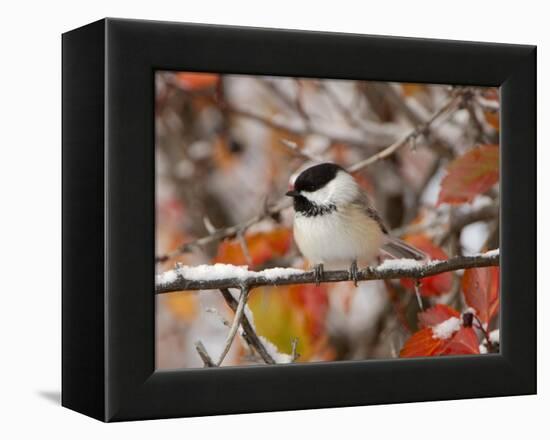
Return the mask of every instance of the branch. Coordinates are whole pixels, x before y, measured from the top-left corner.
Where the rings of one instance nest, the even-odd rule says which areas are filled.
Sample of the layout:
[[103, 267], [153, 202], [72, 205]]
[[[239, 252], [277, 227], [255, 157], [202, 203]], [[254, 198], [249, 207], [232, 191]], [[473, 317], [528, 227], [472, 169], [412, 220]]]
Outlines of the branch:
[[221, 365], [231, 346], [241, 322], [244, 315], [244, 311], [250, 290], [247, 286], [242, 286], [240, 295], [238, 303], [233, 321], [228, 334], [226, 338], [222, 352], [216, 364], [217, 366]]
[[[244, 233], [249, 227], [269, 217], [277, 216], [284, 209], [291, 206], [291, 201], [286, 198], [284, 198], [271, 207], [267, 207], [259, 214], [242, 223], [215, 231], [214, 233], [193, 241], [185, 243], [172, 252], [156, 257], [156, 262], [164, 262], [176, 256], [190, 251], [194, 248], [199, 247], [199, 248], [212, 242], [236, 236], [240, 233]], [[348, 167], [347, 171], [351, 173], [355, 173], [379, 161], [388, 157], [399, 149], [408, 144], [413, 140], [426, 133], [434, 122], [445, 114], [449, 115], [451, 111], [456, 110], [461, 101], [464, 92], [459, 88], [443, 105], [440, 109], [433, 114], [426, 122], [420, 124], [396, 142], [379, 152], [362, 161]]]
[[[276, 363], [272, 356], [268, 352], [264, 345], [256, 333], [254, 327], [245, 314], [243, 314], [241, 324], [243, 332], [242, 334], [243, 338], [249, 346], [253, 348], [264, 361], [267, 364], [274, 364]], [[224, 288], [220, 290], [228, 306], [236, 313], [238, 307], [238, 303], [228, 289]]]
[[450, 236], [461, 231], [464, 227], [477, 222], [494, 220], [498, 219], [499, 211], [499, 207], [498, 203], [492, 203], [455, 215], [445, 215], [443, 219], [436, 211], [437, 218], [406, 226], [394, 229], [390, 232], [395, 236], [400, 236], [423, 233], [427, 231], [447, 225], [445, 232], [436, 240], [440, 244], [445, 243]]
[[[280, 268], [270, 269], [258, 272], [250, 271], [242, 267], [218, 264], [211, 266], [204, 265], [195, 267], [181, 266], [157, 276], [155, 294], [186, 290], [204, 290], [234, 288], [240, 288], [246, 291], [259, 286], [274, 286], [298, 284], [311, 284], [316, 283], [315, 271], [304, 271], [289, 268], [285, 269]], [[370, 266], [359, 271], [357, 281], [379, 280], [403, 278], [419, 279], [445, 272], [476, 267], [499, 266], [499, 251], [495, 250], [483, 254], [472, 256], [459, 256], [443, 261], [438, 260], [423, 262], [412, 260], [388, 260], [376, 267]], [[349, 271], [338, 270], [336, 271], [325, 271], [321, 283], [351, 281]]]
[[205, 367], [215, 367], [216, 365], [211, 358], [201, 341], [197, 341], [195, 344], [196, 349], [199, 355], [203, 361]]
[[462, 100], [462, 92], [458, 92], [453, 94], [443, 105], [440, 109], [433, 114], [426, 122], [419, 124], [411, 131], [394, 143], [388, 147], [366, 159], [355, 164], [348, 168], [349, 173], [353, 173], [359, 171], [368, 166], [395, 153], [397, 150], [415, 140], [422, 135], [428, 133], [431, 125], [440, 117], [446, 113], [450, 113], [457, 108]]

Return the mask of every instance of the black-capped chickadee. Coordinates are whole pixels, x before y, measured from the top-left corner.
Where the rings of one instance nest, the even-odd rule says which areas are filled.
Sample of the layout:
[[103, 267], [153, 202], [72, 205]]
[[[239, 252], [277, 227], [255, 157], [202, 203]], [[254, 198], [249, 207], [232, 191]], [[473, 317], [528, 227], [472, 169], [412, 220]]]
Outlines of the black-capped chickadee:
[[398, 239], [390, 236], [377, 211], [370, 203], [367, 195], [352, 176], [341, 167], [332, 163], [322, 163], [308, 168], [301, 172], [295, 180], [293, 189], [285, 194], [293, 198], [295, 214], [294, 223], [294, 238], [301, 253], [314, 265], [317, 283], [322, 279], [324, 265], [349, 267], [350, 277], [356, 284], [358, 273], [357, 264], [368, 265], [382, 253], [394, 258], [409, 258], [421, 260], [426, 258], [426, 254]]

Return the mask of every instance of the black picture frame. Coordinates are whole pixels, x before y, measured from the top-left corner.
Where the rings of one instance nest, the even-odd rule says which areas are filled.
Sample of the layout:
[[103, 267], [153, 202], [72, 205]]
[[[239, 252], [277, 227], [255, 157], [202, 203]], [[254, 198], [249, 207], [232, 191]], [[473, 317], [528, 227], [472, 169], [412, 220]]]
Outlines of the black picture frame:
[[[62, 35], [63, 63], [63, 182], [62, 405], [103, 421], [111, 421], [329, 407], [528, 394], [536, 393], [536, 47], [532, 46], [232, 27], [116, 19], [104, 19]], [[440, 358], [361, 361], [165, 371], [155, 371], [154, 350], [155, 319], [154, 284], [154, 75], [155, 69], [469, 85], [497, 86], [501, 87], [501, 354]]]

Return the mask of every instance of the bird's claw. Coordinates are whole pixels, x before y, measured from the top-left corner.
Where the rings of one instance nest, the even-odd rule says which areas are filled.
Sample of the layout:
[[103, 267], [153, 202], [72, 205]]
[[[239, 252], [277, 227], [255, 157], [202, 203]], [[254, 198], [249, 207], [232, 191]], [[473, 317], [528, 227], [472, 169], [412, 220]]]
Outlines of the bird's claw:
[[324, 275], [324, 267], [322, 263], [318, 264], [317, 263], [314, 267], [314, 270], [315, 282], [317, 286], [320, 285], [321, 281], [323, 281]]
[[349, 277], [351, 281], [353, 281], [355, 287], [359, 286], [358, 285], [358, 272], [359, 274], [357, 263], [354, 259], [349, 269]]

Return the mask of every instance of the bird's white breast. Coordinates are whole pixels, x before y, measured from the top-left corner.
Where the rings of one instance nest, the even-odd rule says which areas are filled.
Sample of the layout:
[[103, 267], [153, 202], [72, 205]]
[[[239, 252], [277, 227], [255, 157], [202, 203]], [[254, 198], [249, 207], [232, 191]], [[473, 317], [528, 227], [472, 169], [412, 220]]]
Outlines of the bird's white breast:
[[309, 217], [297, 213], [294, 222], [294, 234], [295, 240], [302, 254], [313, 264], [322, 263], [332, 268], [347, 268], [352, 261], [356, 260], [364, 264], [370, 263], [378, 254], [384, 239], [383, 233], [377, 223], [358, 208], [352, 206], [328, 214]]

